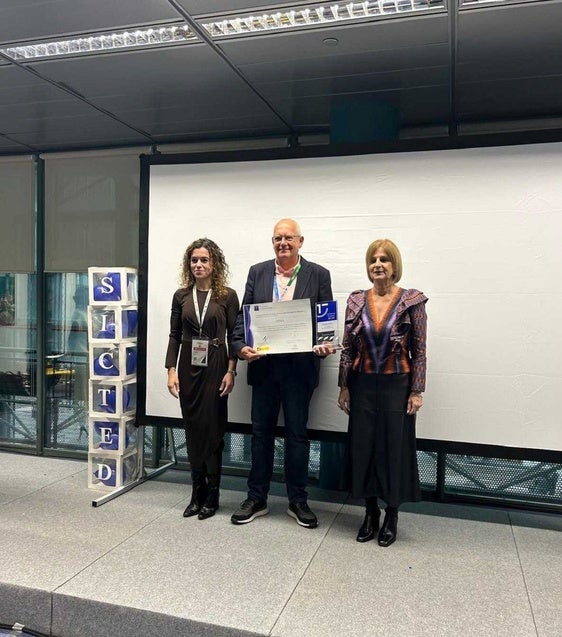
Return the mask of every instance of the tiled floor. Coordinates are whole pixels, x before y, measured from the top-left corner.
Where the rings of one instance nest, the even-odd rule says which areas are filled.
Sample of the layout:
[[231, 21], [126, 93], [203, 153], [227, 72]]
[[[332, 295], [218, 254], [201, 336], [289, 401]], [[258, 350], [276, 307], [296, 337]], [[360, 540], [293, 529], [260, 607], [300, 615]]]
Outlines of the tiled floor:
[[362, 518], [362, 508], [346, 503], [344, 494], [311, 491], [310, 503], [321, 521], [318, 530], [302, 529], [287, 514], [282, 485], [275, 485], [270, 500], [270, 514], [241, 527], [230, 525], [230, 514], [244, 496], [244, 480], [226, 477], [218, 515], [206, 521], [181, 517], [188, 493], [186, 472], [171, 471], [100, 507], [90, 506], [96, 494], [86, 488], [86, 463], [0, 452], [0, 526], [3, 566], [0, 576], [0, 624], [19, 622], [29, 628], [60, 637], [136, 637], [266, 635], [282, 637], [381, 636], [417, 637], [454, 636], [559, 637], [562, 633], [562, 516], [424, 503], [407, 506], [400, 514], [398, 542], [385, 550], [374, 542], [359, 544], [354, 539]]

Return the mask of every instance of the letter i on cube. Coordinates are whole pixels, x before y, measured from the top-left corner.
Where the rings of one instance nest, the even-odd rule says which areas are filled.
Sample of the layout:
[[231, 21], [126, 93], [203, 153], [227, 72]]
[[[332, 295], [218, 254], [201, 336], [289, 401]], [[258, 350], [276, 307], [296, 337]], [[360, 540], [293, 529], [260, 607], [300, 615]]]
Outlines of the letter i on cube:
[[112, 268], [110, 270], [98, 267], [90, 267], [88, 270], [89, 288], [89, 299], [90, 305], [115, 305], [136, 304], [138, 301], [137, 284], [137, 274], [135, 270], [131, 268]]
[[89, 319], [88, 323], [89, 331], [88, 335], [90, 344], [112, 341], [120, 342], [130, 340], [135, 340], [138, 334], [137, 327], [138, 311], [136, 306], [89, 306]]

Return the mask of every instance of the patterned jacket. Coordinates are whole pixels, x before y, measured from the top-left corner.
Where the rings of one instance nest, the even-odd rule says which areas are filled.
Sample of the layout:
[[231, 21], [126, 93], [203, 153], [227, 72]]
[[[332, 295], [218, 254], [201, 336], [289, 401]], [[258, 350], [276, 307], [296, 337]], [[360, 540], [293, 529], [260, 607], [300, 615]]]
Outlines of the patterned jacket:
[[[393, 344], [393, 351], [397, 354], [401, 350], [406, 353], [410, 363], [411, 385], [411, 392], [423, 392], [425, 388], [426, 366], [426, 339], [427, 319], [425, 309], [425, 304], [428, 299], [423, 293], [415, 289], [406, 289], [403, 294], [396, 309], [397, 319], [392, 329], [390, 337]], [[362, 314], [366, 300], [366, 290], [356, 290], [349, 295], [347, 302], [343, 342], [343, 348], [340, 361], [339, 376], [339, 386], [347, 386], [350, 373], [360, 349], [361, 343], [360, 334], [363, 327]]]

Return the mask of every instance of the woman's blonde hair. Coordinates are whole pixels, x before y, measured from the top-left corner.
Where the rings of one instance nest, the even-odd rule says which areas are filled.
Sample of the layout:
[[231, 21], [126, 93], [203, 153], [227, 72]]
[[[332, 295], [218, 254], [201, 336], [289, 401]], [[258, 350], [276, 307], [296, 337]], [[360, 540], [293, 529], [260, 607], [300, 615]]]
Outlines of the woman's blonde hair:
[[371, 243], [367, 249], [365, 259], [368, 278], [371, 279], [369, 268], [373, 254], [380, 249], [384, 250], [389, 259], [393, 269], [393, 282], [396, 283], [402, 278], [402, 260], [400, 252], [394, 242], [389, 239], [377, 239]]
[[191, 289], [195, 284], [195, 279], [191, 270], [191, 257], [194, 250], [201, 248], [206, 249], [209, 253], [211, 267], [212, 265], [211, 284], [214, 299], [221, 299], [227, 296], [227, 285], [229, 273], [229, 269], [222, 251], [215, 242], [207, 238], [201, 238], [194, 241], [187, 247], [183, 257], [182, 264], [180, 282], [182, 286]]

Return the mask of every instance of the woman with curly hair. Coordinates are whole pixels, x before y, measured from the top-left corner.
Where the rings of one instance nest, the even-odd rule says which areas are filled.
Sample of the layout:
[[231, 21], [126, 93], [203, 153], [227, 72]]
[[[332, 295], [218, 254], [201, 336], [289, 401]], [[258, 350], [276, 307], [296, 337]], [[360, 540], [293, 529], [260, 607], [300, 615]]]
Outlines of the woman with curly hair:
[[237, 293], [227, 286], [228, 268], [222, 250], [209, 238], [201, 238], [191, 243], [184, 253], [181, 276], [181, 287], [173, 294], [170, 323], [170, 333], [165, 365], [168, 371], [167, 387], [171, 395], [179, 399], [186, 436], [188, 457], [192, 472], [192, 493], [190, 502], [183, 513], [184, 517], [198, 516], [201, 520], [213, 516], [218, 508], [224, 437], [227, 420], [227, 398], [233, 388], [237, 361], [230, 346], [231, 335], [239, 309]]

